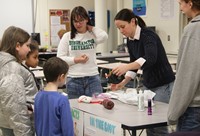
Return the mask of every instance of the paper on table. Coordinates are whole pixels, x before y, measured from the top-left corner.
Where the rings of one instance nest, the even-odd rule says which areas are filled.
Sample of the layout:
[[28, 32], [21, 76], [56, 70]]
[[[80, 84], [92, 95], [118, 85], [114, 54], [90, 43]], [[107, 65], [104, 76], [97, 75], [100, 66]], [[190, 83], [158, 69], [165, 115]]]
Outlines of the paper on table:
[[[125, 91], [123, 91], [121, 90], [108, 92], [109, 95], [110, 93], [110, 98], [118, 99], [119, 101], [129, 104], [137, 105], [138, 103], [138, 97], [137, 90], [133, 88], [129, 88]], [[148, 105], [148, 99], [153, 99], [153, 97], [157, 94], [155, 93], [150, 90], [144, 90], [144, 103], [146, 108]], [[154, 106], [153, 100], [152, 102], [152, 106]]]

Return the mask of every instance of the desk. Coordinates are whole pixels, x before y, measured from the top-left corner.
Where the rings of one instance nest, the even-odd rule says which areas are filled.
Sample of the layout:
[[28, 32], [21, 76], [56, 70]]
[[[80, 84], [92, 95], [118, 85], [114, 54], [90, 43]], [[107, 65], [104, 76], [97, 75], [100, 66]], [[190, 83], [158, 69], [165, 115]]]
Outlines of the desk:
[[[112, 70], [112, 69], [117, 67], [118, 66], [122, 64], [128, 64], [126, 63], [117, 62], [115, 63], [101, 64], [98, 65], [99, 68], [107, 69]], [[140, 68], [137, 73], [138, 74], [142, 74], [142, 70]]]
[[[175, 55], [171, 56], [173, 55], [167, 55], [168, 60], [171, 66], [172, 65], [176, 65], [177, 61], [177, 56], [173, 56]], [[123, 57], [121, 58], [115, 58], [116, 60], [126, 62], [130, 62], [130, 58], [128, 57]]]
[[96, 59], [96, 63], [98, 64], [102, 64], [109, 63], [108, 61]]
[[100, 68], [107, 69], [111, 70], [116, 67], [122, 64], [127, 64], [125, 63], [118, 62], [114, 63], [100, 64], [97, 66]]
[[[129, 53], [102, 53], [99, 55], [97, 55], [97, 59], [99, 59], [104, 58], [102, 59], [106, 58], [110, 58], [123, 57], [128, 57], [129, 55]], [[47, 57], [56, 56], [57, 52], [53, 52], [47, 51], [49, 52], [39, 52], [39, 56], [43, 58], [44, 57], [45, 59], [47, 55]]]
[[38, 66], [35, 68], [30, 67], [31, 72], [32, 71], [39, 70], [43, 70], [43, 68], [44, 67]]
[[130, 62], [130, 57], [124, 57], [120, 58], [115, 58], [115, 60], [126, 62]]
[[39, 52], [39, 55], [55, 55], [56, 57], [57, 52], [45, 51], [47, 52]]
[[126, 57], [130, 56], [129, 55], [129, 53], [101, 53], [101, 54], [96, 56], [97, 60], [98, 59], [109, 61], [109, 63], [111, 63], [116, 62], [115, 58]]
[[44, 78], [45, 80], [44, 76], [43, 69], [41, 70], [34, 70], [32, 71], [35, 76], [36, 79], [40, 79], [39, 80], [41, 84], [42, 89], [44, 86]]
[[137, 106], [136, 106], [125, 104], [117, 100], [111, 100], [115, 103], [115, 107], [111, 110], [108, 110], [103, 107], [102, 105], [98, 104], [94, 104], [78, 103], [77, 99], [71, 99], [70, 102], [70, 106], [73, 108], [79, 109], [85, 113], [91, 114], [95, 116], [110, 120], [121, 124], [121, 128], [124, 130], [127, 130], [132, 131], [132, 136], [136, 136], [136, 130], [141, 129], [151, 128], [161, 126], [167, 126], [167, 116], [168, 104], [163, 103], [159, 102], [155, 102], [155, 106], [153, 107], [153, 111], [152, 115], [147, 115], [147, 111], [146, 108], [144, 112], [139, 112]]
[[[97, 60], [98, 59], [104, 60], [110, 62], [115, 62], [115, 58], [118, 57], [127, 57], [130, 55], [127, 53], [101, 53], [101, 54], [96, 56]], [[48, 51], [46, 52], [39, 52], [39, 58], [41, 59], [45, 59], [46, 60], [57, 55], [57, 52], [52, 52]]]
[[44, 78], [44, 75], [43, 70], [38, 70], [36, 71], [32, 71], [34, 74], [36, 78], [42, 78], [40, 79]]
[[[173, 67], [172, 68], [173, 70], [177, 69], [175, 67], [176, 67], [177, 59], [177, 55], [167, 55], [168, 60], [170, 64], [170, 65], [175, 66]], [[121, 58], [115, 58], [115, 60], [121, 61], [126, 63], [129, 62], [130, 62], [130, 58], [128, 57], [123, 57]]]
[[167, 51], [166, 54], [169, 55], [176, 55], [177, 57], [178, 52], [176, 51]]
[[[31, 68], [31, 69], [35, 75], [36, 78], [43, 78], [44, 77], [43, 68], [39, 66], [35, 67], [37, 68]], [[97, 64], [101, 64], [108, 63], [108, 61], [100, 60], [97, 59], [96, 62]]]
[[57, 52], [52, 52], [49, 51], [45, 52], [39, 52], [39, 58], [46, 59], [46, 60], [52, 57], [55, 57], [57, 54]]
[[167, 55], [168, 59], [169, 62], [172, 67], [174, 73], [176, 73], [176, 69], [177, 59], [177, 55]]
[[177, 57], [168, 57], [168, 62], [169, 60], [170, 65], [176, 65], [177, 61]]
[[101, 53], [101, 55], [97, 55], [97, 57], [98, 59], [103, 58], [110, 58], [123, 57], [128, 57], [129, 55], [129, 53]]

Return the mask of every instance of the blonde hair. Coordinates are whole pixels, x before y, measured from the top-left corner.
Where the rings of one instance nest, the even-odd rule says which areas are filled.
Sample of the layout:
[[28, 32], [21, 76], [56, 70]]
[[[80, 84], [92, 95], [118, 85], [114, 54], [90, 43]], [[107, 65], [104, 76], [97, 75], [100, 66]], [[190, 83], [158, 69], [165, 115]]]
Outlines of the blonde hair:
[[67, 32], [65, 29], [60, 29], [57, 34], [58, 34], [59, 38], [61, 39], [63, 35]]
[[29, 40], [30, 36], [26, 31], [18, 27], [12, 26], [11, 26], [7, 28], [4, 32], [3, 36], [1, 40], [0, 51], [6, 52], [16, 57], [18, 61], [20, 60], [19, 56], [16, 50], [16, 46], [18, 42], [20, 45], [21, 46], [26, 42]]

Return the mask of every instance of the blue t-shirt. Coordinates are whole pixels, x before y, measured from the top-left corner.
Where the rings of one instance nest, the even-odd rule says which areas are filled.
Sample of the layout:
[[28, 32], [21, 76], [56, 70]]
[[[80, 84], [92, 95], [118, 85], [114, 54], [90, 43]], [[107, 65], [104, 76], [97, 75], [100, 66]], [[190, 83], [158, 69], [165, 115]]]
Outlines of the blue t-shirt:
[[35, 122], [36, 135], [39, 136], [72, 136], [74, 135], [73, 126], [73, 122], [71, 113], [70, 106], [68, 99], [68, 97], [58, 92], [57, 92], [42, 91], [38, 92], [35, 98], [34, 108]]

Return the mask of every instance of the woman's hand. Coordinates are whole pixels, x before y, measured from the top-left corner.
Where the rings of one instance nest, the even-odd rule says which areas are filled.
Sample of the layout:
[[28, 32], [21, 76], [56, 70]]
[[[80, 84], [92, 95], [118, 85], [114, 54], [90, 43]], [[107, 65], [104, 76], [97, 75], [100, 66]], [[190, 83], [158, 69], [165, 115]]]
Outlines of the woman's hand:
[[93, 26], [89, 25], [87, 25], [87, 30], [90, 32], [92, 32]]
[[84, 54], [78, 57], [75, 57], [74, 60], [75, 63], [83, 63], [83, 64], [87, 62], [89, 59], [90, 58], [86, 55]]
[[112, 73], [118, 76], [120, 76], [126, 73], [129, 69], [128, 68], [128, 64], [122, 64], [117, 67], [113, 69], [112, 68]]
[[120, 84], [111, 84], [111, 90], [114, 91], [122, 89], [124, 87], [122, 83], [118, 83]]
[[120, 76], [126, 73], [127, 71], [132, 70], [137, 70], [141, 68], [140, 64], [137, 62], [132, 62], [128, 64], [122, 64], [112, 70], [112, 72], [118, 76]]
[[118, 84], [111, 84], [111, 90], [114, 91], [122, 89], [131, 79], [131, 77], [127, 76], [126, 76], [124, 80]]

